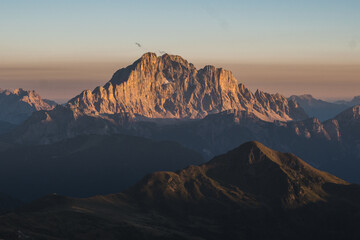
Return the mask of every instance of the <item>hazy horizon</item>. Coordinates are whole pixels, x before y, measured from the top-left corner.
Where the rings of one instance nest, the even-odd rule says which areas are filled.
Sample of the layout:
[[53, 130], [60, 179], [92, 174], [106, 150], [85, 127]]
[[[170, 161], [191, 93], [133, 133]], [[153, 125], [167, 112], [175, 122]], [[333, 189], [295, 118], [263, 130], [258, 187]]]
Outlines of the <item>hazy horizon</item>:
[[231, 70], [239, 82], [243, 83], [252, 90], [260, 89], [272, 93], [278, 92], [286, 96], [294, 94], [309, 94], [325, 100], [348, 99], [360, 94], [360, 56], [360, 2], [351, 0], [347, 1], [330, 0], [292, 2], [279, 0], [275, 3], [268, 1], [183, 1], [179, 2], [167, 1], [116, 1], [112, 0], [100, 1], [64, 1], [58, 2], [39, 0], [32, 1], [0, 1], [0, 28], [2, 32], [0, 67], [0, 88], [21, 88], [34, 89], [44, 97], [60, 101], [65, 101], [86, 89], [92, 89], [107, 82], [115, 71], [132, 63], [144, 53], [150, 51], [160, 55], [164, 52], [180, 55], [200, 68], [205, 65], [213, 65]]
[[[206, 65], [212, 65], [232, 71], [237, 80], [253, 91], [257, 89], [271, 93], [280, 93], [287, 97], [294, 95], [310, 94], [317, 98], [330, 101], [343, 100], [349, 100], [356, 96], [360, 95], [360, 80], [360, 65], [350, 65], [292, 64], [231, 63], [199, 63], [193, 62], [198, 69]], [[0, 88], [5, 89], [9, 89], [22, 88], [37, 91], [42, 97], [54, 100], [63, 103], [72, 98], [83, 91], [88, 89], [93, 90], [95, 87], [104, 85], [112, 76], [115, 71], [121, 68], [132, 64], [136, 59], [129, 60], [128, 62], [114, 63], [116, 62], [88, 62], [71, 64], [65, 63], [55, 63], [44, 67], [41, 65], [23, 65], [18, 68], [4, 67], [0, 68]]]

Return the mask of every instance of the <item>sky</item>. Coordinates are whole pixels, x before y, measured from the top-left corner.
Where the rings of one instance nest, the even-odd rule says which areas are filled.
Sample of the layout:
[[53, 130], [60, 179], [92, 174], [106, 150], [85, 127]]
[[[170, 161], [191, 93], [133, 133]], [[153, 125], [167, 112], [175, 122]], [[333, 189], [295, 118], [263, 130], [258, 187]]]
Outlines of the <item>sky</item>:
[[259, 89], [273, 93], [279, 92], [286, 95], [310, 93], [319, 98], [332, 100], [339, 99], [348, 99], [360, 93], [360, 0], [299, 0], [195, 1], [159, 1], [71, 0], [0, 0], [0, 88], [15, 88], [20, 87], [37, 90], [42, 96], [60, 101], [65, 101], [86, 89], [92, 89], [107, 82], [115, 71], [132, 63], [144, 53], [150, 51], [160, 55], [164, 52], [180, 55], [200, 68], [206, 65], [213, 65], [231, 70], [237, 79], [253, 90]]

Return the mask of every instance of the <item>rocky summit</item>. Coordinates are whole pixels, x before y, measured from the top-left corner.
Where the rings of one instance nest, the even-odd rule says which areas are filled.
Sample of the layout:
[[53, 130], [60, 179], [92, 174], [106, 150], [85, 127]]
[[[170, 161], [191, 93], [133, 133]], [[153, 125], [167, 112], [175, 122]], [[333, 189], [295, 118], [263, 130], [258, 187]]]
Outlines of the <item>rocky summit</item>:
[[[100, 134], [110, 134], [116, 132], [129, 133], [133, 134], [134, 123], [146, 120], [185, 120], [202, 119], [208, 115], [229, 111], [242, 112], [247, 116], [268, 122], [278, 121], [283, 122], [295, 120], [306, 119], [307, 115], [295, 100], [288, 100], [280, 94], [270, 94], [257, 90], [254, 94], [242, 84], [239, 84], [230, 71], [210, 66], [197, 70], [193, 65], [179, 56], [165, 54], [159, 57], [152, 53], [146, 53], [131, 65], [116, 72], [111, 79], [102, 87], [97, 87], [93, 91], [87, 90], [69, 101], [65, 106], [57, 106], [54, 110], [37, 112], [12, 133], [12, 139], [17, 142], [30, 143], [46, 143], [53, 142], [83, 134], [93, 133]], [[139, 125], [136, 129], [137, 135], [148, 136], [139, 132]]]
[[275, 120], [286, 121], [303, 119], [308, 117], [300, 106], [293, 100], [288, 100], [280, 94], [269, 94], [258, 90], [255, 94], [248, 90], [243, 84], [239, 84], [231, 72], [222, 68], [217, 68], [210, 66], [197, 70], [193, 64], [178, 56], [165, 54], [159, 57], [154, 53], [146, 53], [131, 65], [116, 72], [110, 81], [102, 87], [97, 87], [92, 91], [86, 90], [68, 102], [68, 106], [76, 113], [80, 113], [100, 115], [105, 114], [128, 113], [149, 118], [182, 118], [195, 119], [202, 118], [209, 114], [232, 109], [246, 111], [253, 114], [263, 120], [271, 122]]
[[29, 117], [34, 111], [45, 110], [50, 110], [54, 108], [57, 104], [55, 102], [41, 98], [39, 94], [32, 90], [25, 90], [20, 88], [13, 91], [9, 90], [0, 90], [0, 120], [3, 121], [15, 124], [19, 124]]
[[198, 201], [203, 202], [211, 201], [220, 198], [224, 201], [235, 202], [239, 204], [245, 204], [249, 206], [253, 204], [260, 205], [275, 204], [287, 208], [296, 208], [311, 202], [326, 201], [328, 196], [323, 188], [324, 184], [332, 184], [347, 185], [348, 183], [328, 173], [317, 170], [292, 154], [275, 151], [256, 141], [244, 143], [238, 148], [216, 157], [207, 163], [197, 166], [192, 166], [176, 173], [172, 172], [160, 172], [150, 175], [137, 185], [130, 189], [129, 192], [148, 202], [152, 200], [158, 202], [164, 200], [164, 204], [180, 199], [183, 201], [194, 202]]

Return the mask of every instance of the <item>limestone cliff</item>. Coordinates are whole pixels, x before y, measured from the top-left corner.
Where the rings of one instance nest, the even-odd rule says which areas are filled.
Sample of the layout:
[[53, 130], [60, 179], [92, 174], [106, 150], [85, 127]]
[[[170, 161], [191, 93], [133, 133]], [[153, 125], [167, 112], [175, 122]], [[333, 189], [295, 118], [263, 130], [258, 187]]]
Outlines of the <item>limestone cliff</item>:
[[246, 118], [269, 122], [285, 122], [293, 120], [301, 120], [308, 117], [301, 107], [293, 100], [288, 101], [285, 97], [279, 94], [269, 94], [258, 90], [254, 94], [242, 84], [239, 84], [230, 71], [210, 66], [197, 70], [193, 65], [179, 56], [167, 55], [157, 56], [153, 53], [146, 53], [131, 65], [116, 72], [110, 81], [103, 86], [95, 88], [93, 91], [87, 90], [69, 101], [66, 106], [59, 106], [51, 111], [37, 112], [29, 119], [12, 133], [13, 138], [18, 142], [34, 142], [47, 143], [57, 141], [78, 135], [91, 133], [102, 134], [109, 134], [117, 132], [133, 134], [144, 136], [151, 136], [149, 126], [140, 122], [147, 120], [159, 122], [184, 120], [201, 119], [211, 114], [220, 114], [224, 112], [235, 112], [240, 113], [242, 121]]
[[304, 119], [308, 116], [295, 101], [289, 101], [280, 94], [270, 94], [258, 91], [254, 94], [242, 84], [238, 85], [237, 81], [230, 71], [212, 66], [207, 66], [198, 70], [190, 63], [179, 56], [165, 54], [159, 57], [152, 53], [146, 53], [138, 60], [128, 67], [118, 70], [113, 76], [111, 80], [102, 87], [97, 87], [93, 91], [87, 90], [69, 101], [68, 105], [76, 113], [92, 114], [96, 115], [120, 113], [125, 112], [150, 118], [188, 118], [193, 119], [202, 118], [209, 114], [232, 109], [247, 111], [254, 114], [259, 118], [266, 121], [279, 120], [284, 121]]

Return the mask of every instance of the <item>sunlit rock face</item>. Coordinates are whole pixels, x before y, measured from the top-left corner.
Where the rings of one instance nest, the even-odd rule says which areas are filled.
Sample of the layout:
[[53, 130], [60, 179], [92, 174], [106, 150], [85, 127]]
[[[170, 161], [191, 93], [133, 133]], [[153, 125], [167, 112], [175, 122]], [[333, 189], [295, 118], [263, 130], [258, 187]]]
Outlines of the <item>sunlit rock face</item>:
[[88, 114], [111, 114], [125, 112], [150, 118], [186, 118], [193, 119], [202, 118], [209, 114], [232, 109], [249, 111], [262, 120], [269, 121], [279, 120], [284, 121], [303, 119], [307, 117], [302, 108], [294, 101], [289, 101], [280, 94], [270, 94], [258, 91], [254, 94], [243, 85], [238, 83], [231, 72], [214, 66], [207, 66], [198, 70], [190, 63], [179, 56], [170, 55], [166, 54], [158, 57], [153, 53], [147, 53], [131, 65], [117, 71], [109, 82], [102, 87], [97, 87], [94, 91], [86, 90], [68, 102], [70, 108], [77, 112]]
[[269, 122], [279, 122], [284, 123], [288, 121], [306, 119], [307, 115], [299, 105], [293, 100], [288, 100], [280, 94], [270, 94], [257, 90], [254, 94], [242, 84], [239, 84], [230, 71], [212, 66], [207, 66], [198, 70], [190, 63], [179, 56], [167, 55], [157, 56], [153, 53], [146, 53], [131, 65], [116, 72], [110, 81], [103, 86], [96, 88], [92, 91], [86, 90], [72, 99], [64, 106], [59, 106], [53, 110], [35, 113], [11, 135], [18, 142], [33, 142], [48, 143], [83, 134], [109, 134], [118, 132], [149, 137], [153, 136], [153, 127], [139, 123], [144, 120], [158, 121], [191, 120], [195, 119], [200, 120], [212, 114], [218, 114], [232, 112], [243, 120], [248, 119]]

